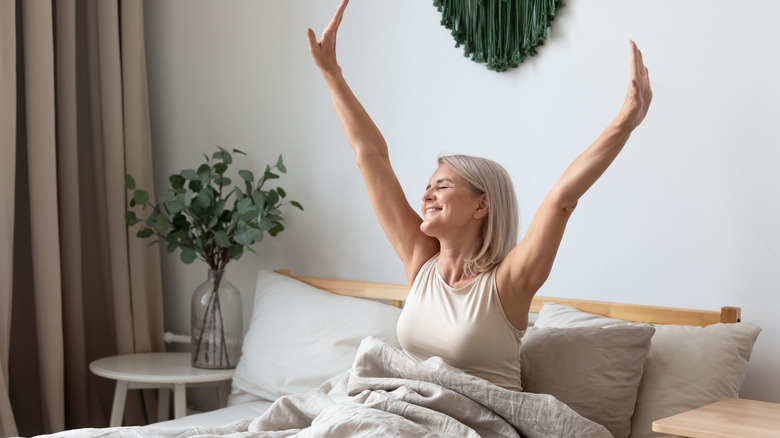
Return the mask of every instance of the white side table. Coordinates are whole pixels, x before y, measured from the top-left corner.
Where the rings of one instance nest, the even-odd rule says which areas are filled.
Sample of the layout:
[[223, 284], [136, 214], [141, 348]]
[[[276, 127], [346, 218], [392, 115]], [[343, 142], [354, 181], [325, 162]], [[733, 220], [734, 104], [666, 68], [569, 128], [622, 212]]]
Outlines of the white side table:
[[196, 368], [192, 366], [190, 353], [147, 353], [112, 356], [96, 360], [90, 363], [89, 368], [93, 374], [107, 378], [117, 380], [109, 427], [121, 426], [125, 407], [127, 389], [142, 389], [159, 388], [158, 421], [168, 420], [168, 407], [170, 399], [170, 389], [174, 394], [174, 418], [180, 418], [186, 414], [186, 386], [217, 385], [220, 406], [226, 405], [230, 382], [235, 369], [224, 369], [216, 370]]

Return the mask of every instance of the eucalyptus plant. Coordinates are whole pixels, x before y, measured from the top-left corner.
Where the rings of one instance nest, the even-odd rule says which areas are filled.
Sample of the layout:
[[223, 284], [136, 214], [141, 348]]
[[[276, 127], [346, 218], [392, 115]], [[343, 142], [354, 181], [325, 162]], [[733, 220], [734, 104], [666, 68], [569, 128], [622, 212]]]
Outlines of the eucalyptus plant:
[[302, 205], [296, 201], [286, 200], [287, 194], [282, 187], [263, 189], [266, 183], [280, 178], [279, 173], [287, 173], [281, 154], [274, 166], [267, 165], [265, 170], [257, 179], [250, 170], [238, 170], [239, 182], [231, 188], [232, 179], [226, 174], [235, 154], [247, 155], [236, 148], [230, 151], [218, 146], [218, 150], [210, 157], [204, 153], [205, 162], [196, 169], [186, 169], [169, 177], [171, 187], [159, 200], [157, 204], [152, 203], [148, 192], [137, 188], [131, 175], [126, 175], [125, 186], [132, 194], [129, 204], [130, 208], [141, 206], [143, 210], [151, 208], [148, 218], [138, 217], [135, 211], [129, 210], [125, 213], [127, 225], [142, 224], [136, 235], [141, 238], [157, 236], [156, 244], [166, 240], [168, 253], [181, 248], [180, 260], [188, 265], [198, 258], [206, 262], [211, 269], [222, 272], [229, 261], [239, 259], [246, 249], [256, 254], [250, 245], [262, 241], [265, 233], [275, 236], [284, 230], [281, 207], [289, 204], [303, 211]]
[[[194, 366], [209, 368], [235, 367], [241, 343], [240, 315], [223, 316], [223, 304], [230, 306], [229, 294], [222, 298], [221, 285], [225, 267], [232, 260], [238, 260], [246, 249], [256, 254], [251, 245], [262, 241], [265, 233], [275, 236], [284, 230], [281, 206], [288, 204], [303, 210], [300, 203], [286, 199], [287, 195], [282, 187], [264, 189], [265, 184], [280, 178], [279, 173], [287, 173], [281, 154], [274, 166], [268, 165], [258, 179], [250, 170], [239, 170], [237, 183], [231, 187], [233, 182], [228, 173], [234, 154], [247, 155], [236, 148], [231, 151], [218, 147], [210, 157], [204, 153], [205, 162], [196, 169], [186, 169], [169, 177], [170, 188], [154, 205], [147, 191], [136, 188], [135, 180], [128, 174], [125, 178], [126, 188], [132, 192], [126, 217], [128, 226], [142, 225], [136, 235], [141, 238], [157, 237], [156, 243], [167, 242], [168, 253], [181, 249], [180, 259], [187, 265], [199, 257], [210, 267], [207, 295], [199, 296], [200, 286], [193, 295], [192, 314], [192, 362]], [[140, 218], [132, 208], [148, 211], [148, 216]]]

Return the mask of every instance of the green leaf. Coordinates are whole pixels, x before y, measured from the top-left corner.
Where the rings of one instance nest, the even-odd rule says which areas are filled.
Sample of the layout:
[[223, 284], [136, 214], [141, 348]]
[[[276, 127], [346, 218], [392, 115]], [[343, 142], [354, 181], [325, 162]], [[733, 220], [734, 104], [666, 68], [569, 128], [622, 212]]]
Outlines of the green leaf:
[[280, 223], [278, 222], [274, 222], [275, 226], [272, 229], [268, 230], [269, 234], [272, 236], [276, 236], [276, 235], [284, 230], [284, 226]]
[[250, 183], [254, 182], [254, 176], [252, 172], [248, 170], [240, 170], [238, 173], [244, 180]]
[[181, 176], [187, 180], [194, 181], [192, 180], [197, 180], [199, 179], [198, 175], [194, 170], [190, 169], [186, 169], [181, 172]]
[[267, 231], [273, 229], [276, 225], [276, 223], [270, 219], [266, 217], [261, 217], [263, 218], [258, 218], [259, 220], [258, 226], [263, 230]]
[[137, 232], [136, 236], [140, 238], [145, 238], [149, 237], [154, 234], [153, 233], [153, 229], [144, 227]]
[[135, 213], [136, 212], [128, 211], [125, 213], [125, 217], [127, 225], [134, 225], [140, 222]]
[[231, 260], [236, 260], [240, 259], [243, 254], [244, 248], [245, 247], [237, 246], [233, 246], [229, 251], [229, 256]]
[[302, 211], [305, 209], [303, 207], [299, 202], [295, 201], [290, 201], [290, 204], [296, 207]]
[[196, 180], [190, 182], [188, 186], [194, 192], [199, 192], [203, 189], [203, 185], [200, 181]]
[[225, 164], [230, 165], [228, 164], [232, 164], [232, 158], [231, 154], [227, 151], [221, 148], [219, 149], [222, 149], [222, 156], [221, 158]]
[[168, 217], [164, 215], [159, 215], [157, 218], [155, 226], [159, 233], [164, 233], [172, 226]]
[[274, 173], [269, 170], [266, 170], [264, 173], [264, 178], [268, 180], [273, 179], [279, 179], [280, 177], [280, 176]]
[[166, 238], [176, 242], [181, 245], [188, 244], [192, 244], [191, 240], [188, 236], [187, 230], [182, 229], [178, 229], [170, 232]]
[[211, 175], [211, 168], [207, 163], [206, 165], [205, 163], [200, 165], [197, 171], [198, 177], [198, 179], [205, 180]]
[[218, 246], [225, 248], [228, 248], [232, 246], [232, 244], [227, 236], [227, 234], [222, 230], [218, 230], [214, 235], [214, 240]]
[[253, 206], [253, 201], [250, 197], [246, 197], [237, 202], [236, 205], [236, 209], [240, 215], [244, 213], [250, 208]]
[[145, 224], [150, 227], [154, 227], [156, 224], [157, 218], [160, 214], [155, 211], [145, 220]]
[[194, 248], [188, 247], [183, 247], [182, 250], [180, 258], [182, 262], [186, 264], [190, 264], [197, 258], [197, 254]]
[[133, 199], [137, 205], [145, 205], [149, 200], [149, 193], [143, 190], [135, 190], [133, 194]]
[[247, 155], [246, 153], [240, 150], [234, 148], [233, 150], [232, 148], [232, 152], [235, 153], [237, 153], [243, 155]]
[[217, 185], [221, 186], [225, 186], [231, 184], [232, 180], [230, 178], [222, 176], [214, 176], [214, 181]]
[[214, 215], [217, 217], [221, 216], [224, 213], [226, 204], [225, 200], [222, 200], [218, 201], [215, 207], [215, 210]]
[[125, 179], [125, 185], [128, 190], [134, 190], [136, 189], [136, 185], [135, 181], [131, 175], [130, 174], [126, 174]]
[[279, 202], [279, 197], [275, 190], [269, 190], [266, 196], [266, 205], [270, 207], [275, 207], [278, 202]]
[[277, 190], [277, 192], [281, 198], [285, 198], [286, 197], [286, 193], [281, 187], [277, 187], [276, 192]]
[[180, 214], [175, 214], [172, 221], [173, 225], [176, 229], [187, 229], [191, 228], [191, 225], [187, 219], [183, 214], [179, 213]]
[[186, 180], [183, 176], [178, 174], [174, 174], [169, 177], [169, 181], [171, 182], [172, 188], [176, 189], [181, 188], [183, 188], [186, 181]]
[[280, 155], [277, 162], [275, 167], [282, 173], [286, 173], [286, 168], [284, 165], [282, 155]]
[[167, 192], [157, 199], [158, 203], [165, 203], [170, 202], [174, 200], [177, 193], [181, 193], [181, 190], [177, 190], [176, 192], [172, 192], [172, 191]]
[[251, 196], [254, 202], [255, 206], [256, 206], [261, 209], [264, 209], [266, 201], [265, 194], [261, 191], [254, 191]]
[[255, 242], [260, 242], [263, 240], [264, 234], [262, 230], [260, 230], [252, 228], [248, 232], [250, 236], [253, 240]]
[[249, 235], [248, 231], [243, 231], [234, 235], [233, 239], [237, 244], [246, 246], [248, 245], [252, 245], [253, 241], [252, 237]]
[[204, 208], [208, 208], [212, 203], [210, 192], [207, 190], [202, 190], [204, 191], [199, 192], [196, 198], [196, 203], [200, 206]]
[[174, 200], [164, 204], [166, 209], [169, 213], [174, 215], [184, 210], [185, 206], [182, 201], [178, 199], [174, 199]]
[[129, 201], [129, 205], [131, 208], [136, 206], [137, 205], [134, 199], [132, 199]]
[[192, 199], [193, 193], [192, 189], [187, 189], [183, 195], [183, 204], [185, 207], [189, 207], [192, 203]]
[[[248, 209], [240, 215], [240, 220], [244, 222], [249, 223], [255, 221], [260, 213], [260, 209], [252, 205]], [[247, 200], [250, 198], [246, 198]]]
[[169, 241], [168, 245], [167, 246], [167, 250], [170, 254], [171, 253], [176, 250], [179, 246], [177, 242], [175, 241]]
[[226, 164], [222, 163], [216, 163], [213, 167], [214, 170], [216, 174], [222, 175], [228, 168], [228, 166]]

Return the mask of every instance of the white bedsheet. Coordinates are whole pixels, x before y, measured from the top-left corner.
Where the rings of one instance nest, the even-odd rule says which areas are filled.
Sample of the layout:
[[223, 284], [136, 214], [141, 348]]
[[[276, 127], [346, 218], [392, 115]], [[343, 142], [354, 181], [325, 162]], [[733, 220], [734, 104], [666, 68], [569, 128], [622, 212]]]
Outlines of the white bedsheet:
[[151, 424], [145, 427], [158, 428], [181, 428], [197, 426], [212, 428], [223, 426], [241, 420], [251, 420], [260, 416], [271, 406], [273, 402], [264, 400], [258, 400], [250, 402], [238, 404], [215, 410], [198, 414], [190, 415], [177, 419], [161, 422]]

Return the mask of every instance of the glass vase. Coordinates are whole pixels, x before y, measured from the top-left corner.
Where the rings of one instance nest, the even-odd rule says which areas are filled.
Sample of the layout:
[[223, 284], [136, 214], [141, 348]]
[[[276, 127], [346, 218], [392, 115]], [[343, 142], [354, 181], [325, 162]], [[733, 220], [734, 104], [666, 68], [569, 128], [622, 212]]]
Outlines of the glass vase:
[[209, 269], [207, 281], [198, 286], [192, 295], [191, 310], [191, 343], [192, 365], [199, 368], [218, 369], [235, 368], [240, 356], [243, 338], [242, 305], [240, 293], [224, 276], [224, 271]]

